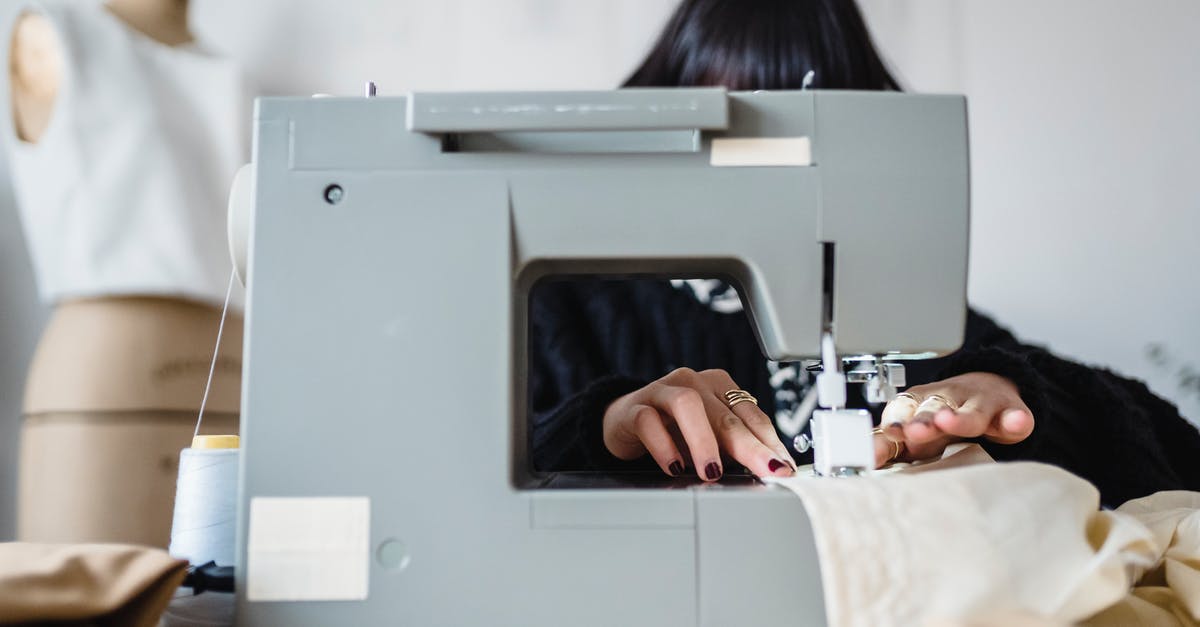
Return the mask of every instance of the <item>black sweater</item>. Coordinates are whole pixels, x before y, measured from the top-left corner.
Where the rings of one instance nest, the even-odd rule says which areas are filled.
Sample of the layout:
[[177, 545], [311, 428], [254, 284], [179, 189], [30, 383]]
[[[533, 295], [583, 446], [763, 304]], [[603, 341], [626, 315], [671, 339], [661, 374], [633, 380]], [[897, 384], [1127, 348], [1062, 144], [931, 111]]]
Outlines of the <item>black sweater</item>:
[[[740, 386], [756, 396], [767, 415], [774, 415], [774, 402], [765, 361], [745, 313], [718, 313], [664, 281], [580, 279], [543, 282], [535, 287], [530, 299], [529, 378], [533, 464], [540, 471], [656, 469], [648, 456], [633, 462], [619, 461], [604, 448], [601, 428], [603, 412], [612, 401], [679, 367], [726, 369]], [[993, 372], [1013, 381], [1035, 416], [1036, 426], [1030, 438], [1016, 445], [981, 444], [998, 460], [1036, 460], [1063, 467], [1098, 486], [1103, 503], [1112, 507], [1134, 498], [1169, 489], [1200, 490], [1200, 433], [1174, 406], [1151, 393], [1143, 383], [1059, 358], [1042, 348], [1023, 344], [987, 317], [970, 310], [963, 348], [947, 358], [907, 362], [908, 385], [918, 385], [973, 371]]]

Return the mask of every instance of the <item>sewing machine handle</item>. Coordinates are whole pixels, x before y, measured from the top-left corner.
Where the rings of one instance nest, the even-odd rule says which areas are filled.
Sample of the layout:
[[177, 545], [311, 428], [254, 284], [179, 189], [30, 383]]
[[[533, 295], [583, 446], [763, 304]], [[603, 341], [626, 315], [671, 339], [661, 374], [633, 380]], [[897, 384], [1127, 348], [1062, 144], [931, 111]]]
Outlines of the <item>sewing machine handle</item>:
[[[724, 88], [689, 88], [685, 89], [628, 89], [613, 91], [543, 93], [410, 93], [407, 103], [407, 127], [409, 131], [427, 133], [491, 133], [511, 131], [632, 131], [655, 130], [723, 130], [729, 127], [728, 95]], [[548, 103], [547, 96], [555, 98]]]

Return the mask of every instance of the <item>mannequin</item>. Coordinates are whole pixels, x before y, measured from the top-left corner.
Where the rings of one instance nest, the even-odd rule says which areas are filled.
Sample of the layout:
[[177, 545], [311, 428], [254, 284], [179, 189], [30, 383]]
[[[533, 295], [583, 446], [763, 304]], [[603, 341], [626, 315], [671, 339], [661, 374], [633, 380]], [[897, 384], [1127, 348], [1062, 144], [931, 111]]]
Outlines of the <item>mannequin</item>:
[[[18, 540], [50, 542], [124, 542], [168, 546], [179, 451], [190, 443], [208, 375], [221, 312], [220, 302], [162, 293], [141, 294], [120, 291], [48, 299], [53, 309], [30, 366], [24, 399], [18, 495]], [[20, 149], [39, 149], [70, 91], [63, 89], [67, 58], [63, 43], [73, 43], [70, 49], [87, 53], [86, 42], [63, 42], [64, 33], [44, 14], [30, 10], [18, 17], [11, 34], [10, 71], [13, 132]], [[69, 11], [92, 11], [83, 22], [96, 22], [114, 32], [129, 28], [138, 45], [172, 48], [158, 53], [168, 57], [193, 44], [186, 0], [111, 0], [102, 8], [76, 4]], [[229, 310], [201, 433], [237, 433], [240, 390], [242, 319], [236, 308]], [[25, 206], [25, 215], [39, 211], [38, 206]], [[117, 25], [106, 23], [113, 15], [121, 22]]]

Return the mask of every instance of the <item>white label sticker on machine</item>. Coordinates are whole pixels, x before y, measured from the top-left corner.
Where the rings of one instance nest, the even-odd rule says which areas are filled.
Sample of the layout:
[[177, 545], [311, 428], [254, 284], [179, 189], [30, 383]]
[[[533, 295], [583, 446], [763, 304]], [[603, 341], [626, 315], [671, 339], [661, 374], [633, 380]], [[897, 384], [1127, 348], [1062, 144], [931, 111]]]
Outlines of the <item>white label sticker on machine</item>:
[[248, 601], [292, 601], [365, 600], [368, 595], [370, 556], [369, 546], [370, 500], [366, 497], [322, 497], [306, 498], [254, 497], [250, 504], [246, 573]]
[[711, 143], [710, 165], [717, 167], [788, 166], [799, 166], [806, 167], [812, 165], [811, 141], [807, 136], [794, 137], [714, 138]]

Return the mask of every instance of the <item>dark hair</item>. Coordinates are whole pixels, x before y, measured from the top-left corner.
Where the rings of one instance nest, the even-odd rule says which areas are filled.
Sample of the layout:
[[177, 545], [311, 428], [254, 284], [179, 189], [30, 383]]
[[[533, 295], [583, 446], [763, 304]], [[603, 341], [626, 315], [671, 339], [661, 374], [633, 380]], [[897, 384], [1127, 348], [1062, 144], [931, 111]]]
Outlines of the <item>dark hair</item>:
[[628, 87], [724, 86], [731, 90], [760, 90], [799, 89], [807, 72], [814, 71], [813, 88], [873, 90], [901, 90], [897, 81], [891, 76], [874, 46], [865, 23], [854, 0], [683, 0], [642, 64], [624, 84]]

